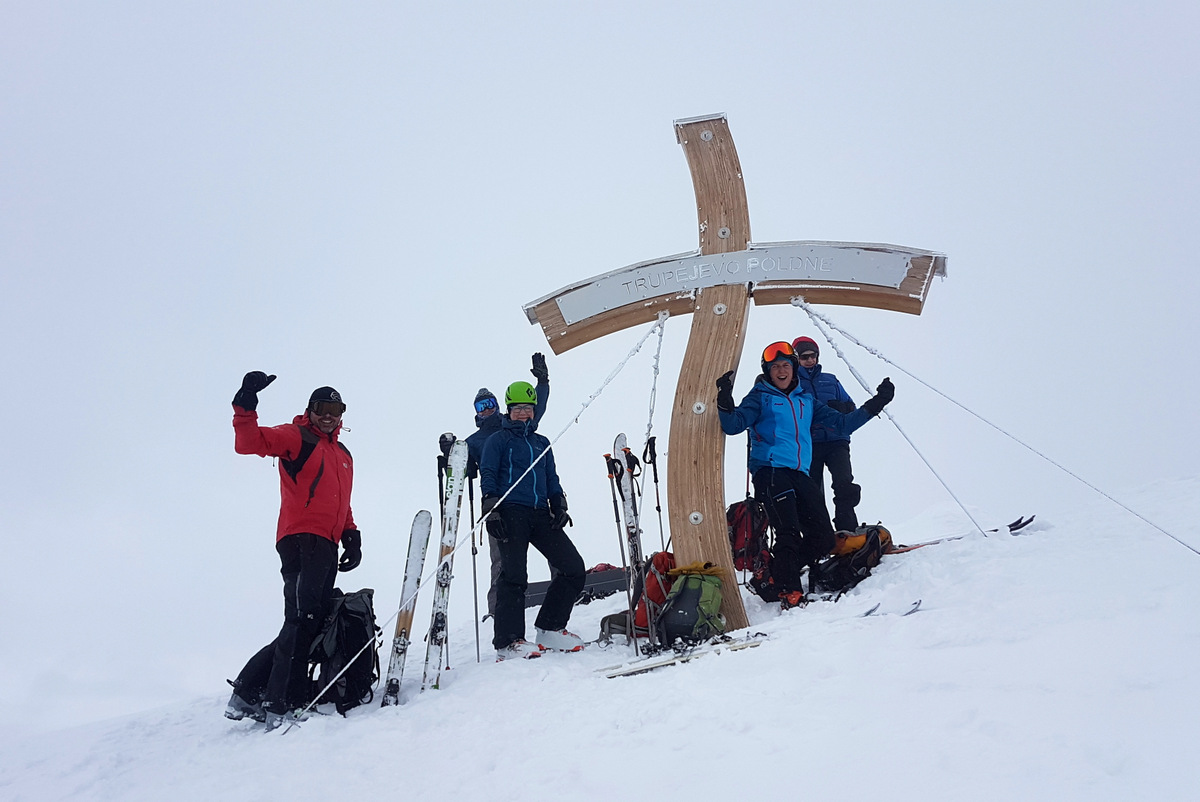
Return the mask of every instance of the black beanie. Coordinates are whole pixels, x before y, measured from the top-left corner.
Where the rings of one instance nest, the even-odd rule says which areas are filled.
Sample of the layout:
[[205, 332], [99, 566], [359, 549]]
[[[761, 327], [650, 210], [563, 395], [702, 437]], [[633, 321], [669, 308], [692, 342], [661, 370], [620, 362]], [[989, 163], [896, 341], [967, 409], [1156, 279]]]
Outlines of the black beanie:
[[475, 397], [474, 402], [476, 403], [486, 398], [490, 398], [495, 401], [496, 397], [491, 391], [486, 388], [480, 388]]
[[335, 402], [344, 403], [341, 396], [334, 388], [327, 386], [322, 386], [313, 391], [308, 402], [309, 409], [315, 404], [319, 402]]

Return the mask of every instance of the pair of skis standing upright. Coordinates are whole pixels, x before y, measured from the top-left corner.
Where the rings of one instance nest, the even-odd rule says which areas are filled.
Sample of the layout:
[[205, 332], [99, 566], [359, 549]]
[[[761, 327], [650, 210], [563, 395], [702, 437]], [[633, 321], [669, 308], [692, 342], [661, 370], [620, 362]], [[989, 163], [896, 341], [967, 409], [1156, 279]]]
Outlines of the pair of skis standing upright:
[[[615, 439], [612, 453], [604, 455], [607, 466], [623, 560], [627, 558], [631, 581], [627, 587], [627, 598], [629, 605], [627, 632], [633, 637], [637, 605], [640, 596], [644, 595], [647, 562], [642, 551], [640, 519], [637, 490], [635, 480], [640, 471], [640, 463], [628, 446], [626, 435], [622, 432]], [[647, 597], [647, 620], [649, 631], [649, 651], [656, 652], [659, 647], [656, 631], [657, 612]], [[653, 437], [644, 455], [653, 460]], [[657, 482], [657, 468], [655, 464], [655, 476]]]
[[[440, 674], [446, 660], [447, 644], [447, 613], [458, 525], [466, 479], [468, 448], [466, 442], [448, 434], [441, 437], [442, 453], [439, 457], [439, 490], [441, 502], [441, 532], [439, 562], [435, 578], [434, 598], [422, 684], [422, 690], [439, 687]], [[382, 705], [386, 707], [400, 704], [399, 692], [406, 656], [411, 640], [411, 631], [432, 523], [431, 513], [422, 509], [416, 515], [412, 525], [399, 611], [397, 616]], [[445, 474], [444, 484], [440, 475]]]
[[[444, 434], [441, 439], [442, 454], [439, 458], [440, 473], [445, 473], [445, 482], [439, 477], [442, 511], [439, 561], [421, 690], [438, 687], [442, 668], [445, 664], [447, 645], [447, 613], [458, 525], [466, 481], [467, 443]], [[417, 512], [412, 524], [399, 610], [397, 615], [382, 703], [383, 707], [400, 704], [399, 692], [408, 650], [411, 643], [412, 626], [432, 525], [432, 516], [427, 510]], [[624, 433], [616, 437], [612, 454], [606, 454], [617, 522], [622, 538], [622, 556], [627, 557], [635, 582], [629, 583], [639, 589], [645, 585], [645, 561], [643, 556], [635, 480], [639, 464], [627, 445]], [[630, 594], [630, 628], [633, 623], [633, 600]], [[655, 644], [654, 626], [651, 626], [651, 645]], [[618, 494], [622, 504], [618, 508]]]

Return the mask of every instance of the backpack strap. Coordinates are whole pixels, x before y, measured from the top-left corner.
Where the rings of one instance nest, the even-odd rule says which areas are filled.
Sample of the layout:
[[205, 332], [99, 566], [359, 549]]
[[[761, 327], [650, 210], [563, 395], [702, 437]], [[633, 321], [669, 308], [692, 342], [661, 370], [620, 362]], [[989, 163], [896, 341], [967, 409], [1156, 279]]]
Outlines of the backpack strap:
[[320, 438], [307, 427], [297, 425], [302, 441], [301, 449], [295, 459], [289, 460], [281, 460], [281, 467], [296, 483], [298, 475], [315, 449]]

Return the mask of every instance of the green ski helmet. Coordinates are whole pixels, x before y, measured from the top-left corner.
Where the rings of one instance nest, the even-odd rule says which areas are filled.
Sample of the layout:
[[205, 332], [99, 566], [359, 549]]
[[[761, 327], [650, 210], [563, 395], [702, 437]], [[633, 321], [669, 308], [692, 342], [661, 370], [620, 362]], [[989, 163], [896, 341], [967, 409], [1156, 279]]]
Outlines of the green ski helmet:
[[537, 394], [535, 389], [530, 383], [523, 381], [518, 381], [509, 385], [506, 391], [505, 398], [506, 406], [510, 407], [519, 404], [536, 404], [537, 400]]

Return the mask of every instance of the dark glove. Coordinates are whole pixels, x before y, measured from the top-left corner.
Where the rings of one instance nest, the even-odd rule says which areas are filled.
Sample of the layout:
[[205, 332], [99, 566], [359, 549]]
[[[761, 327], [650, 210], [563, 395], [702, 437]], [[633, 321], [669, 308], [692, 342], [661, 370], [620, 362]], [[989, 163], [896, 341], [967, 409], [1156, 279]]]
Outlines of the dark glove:
[[557, 529], [564, 529], [568, 526], [572, 526], [573, 522], [567, 511], [567, 502], [565, 493], [550, 499], [550, 508], [553, 527]]
[[890, 378], [886, 378], [878, 385], [876, 395], [864, 402], [862, 408], [873, 416], [878, 416], [884, 407], [894, 398], [895, 390], [894, 385], [890, 382]]
[[845, 401], [834, 399], [825, 402], [827, 406], [843, 414], [848, 414], [854, 411], [856, 407], [853, 401], [849, 400]]
[[341, 541], [343, 548], [343, 553], [338, 565], [338, 572], [347, 572], [352, 570], [360, 564], [362, 558], [361, 545], [361, 533], [355, 529], [348, 529], [343, 531]]
[[505, 528], [498, 511], [494, 511], [498, 500], [497, 496], [486, 496], [481, 501], [481, 517], [485, 519], [485, 525], [489, 535], [499, 540], [505, 540]]
[[716, 385], [718, 389], [717, 400], [717, 409], [732, 413], [735, 407], [732, 394], [734, 370], [730, 370], [716, 380]]
[[233, 404], [247, 411], [255, 411], [258, 403], [257, 393], [266, 387], [276, 379], [276, 375], [268, 375], [261, 371], [253, 371], [245, 374], [241, 388], [234, 396]]
[[539, 382], [548, 382], [548, 370], [545, 358], [542, 353], [538, 352], [532, 355], [532, 367], [530, 372], [534, 375]]

